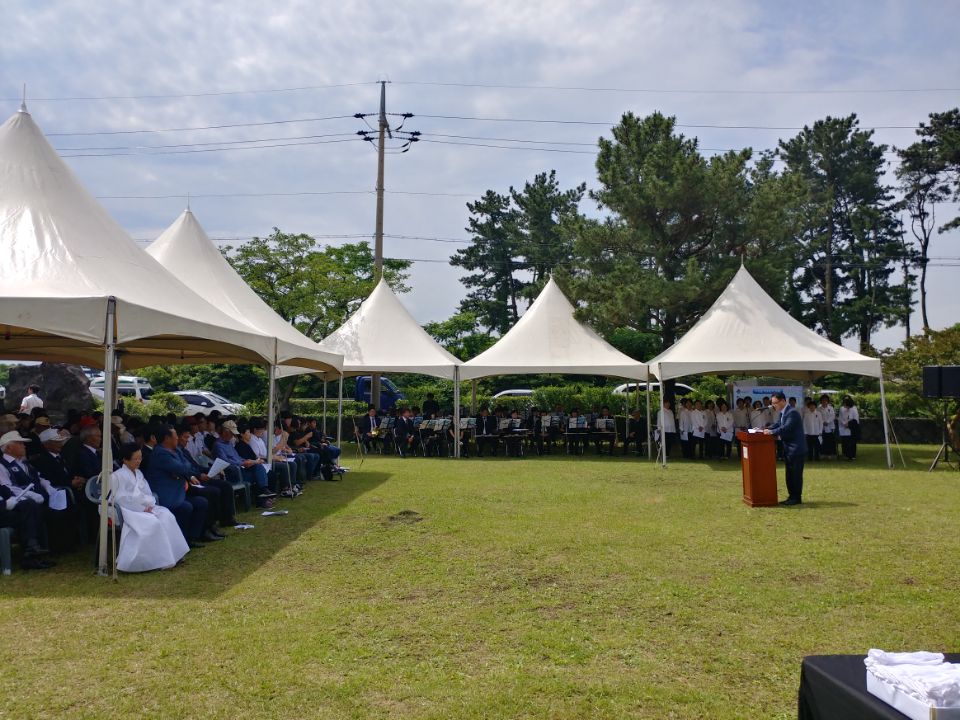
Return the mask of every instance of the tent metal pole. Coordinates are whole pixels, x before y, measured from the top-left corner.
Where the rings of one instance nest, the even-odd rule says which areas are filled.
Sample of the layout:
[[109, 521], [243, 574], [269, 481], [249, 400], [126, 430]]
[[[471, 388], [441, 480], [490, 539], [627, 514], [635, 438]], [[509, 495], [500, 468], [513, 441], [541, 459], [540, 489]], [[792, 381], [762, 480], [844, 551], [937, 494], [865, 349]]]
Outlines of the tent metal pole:
[[646, 432], [648, 437], [645, 438], [648, 449], [648, 459], [653, 459], [652, 448], [652, 444], [650, 441], [651, 414], [650, 389], [649, 374], [648, 376], [646, 386]]
[[889, 427], [888, 429], [889, 419], [888, 412], [885, 400], [885, 393], [882, 372], [879, 379], [882, 416], [884, 433], [886, 457], [888, 469], [893, 467], [889, 437]]
[[274, 425], [276, 421], [276, 365], [270, 364], [268, 367], [268, 415], [267, 450], [267, 468], [272, 467], [272, 460], [274, 456]]
[[108, 550], [109, 538], [109, 500], [111, 489], [111, 475], [113, 465], [111, 435], [111, 411], [115, 404], [116, 366], [116, 339], [115, 335], [116, 301], [114, 297], [110, 297], [107, 303], [106, 318], [104, 371], [105, 375], [104, 390], [104, 409], [102, 425], [101, 458], [101, 487], [99, 529], [99, 545], [97, 575], [109, 576]]
[[327, 412], [327, 386], [326, 373], [323, 376], [323, 399], [322, 422], [322, 433], [325, 438], [327, 434], [326, 430]]
[[338, 396], [338, 406], [337, 429], [337, 446], [340, 447], [342, 443], [342, 427], [343, 405], [343, 373], [341, 372], [339, 377]]
[[453, 402], [454, 454], [454, 458], [460, 458], [461, 453], [460, 444], [460, 428], [461, 424], [460, 415], [460, 375], [459, 366], [454, 366], [454, 375], [453, 380], [454, 384], [453, 393], [454, 397]]

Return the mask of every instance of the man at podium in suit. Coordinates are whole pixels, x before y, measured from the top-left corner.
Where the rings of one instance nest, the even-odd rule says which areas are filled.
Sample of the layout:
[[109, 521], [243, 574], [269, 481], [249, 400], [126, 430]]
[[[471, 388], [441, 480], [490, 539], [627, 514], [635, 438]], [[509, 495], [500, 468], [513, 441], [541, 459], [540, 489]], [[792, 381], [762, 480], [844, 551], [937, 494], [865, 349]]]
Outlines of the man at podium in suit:
[[778, 420], [770, 427], [764, 430], [764, 434], [775, 435], [781, 439], [784, 449], [788, 498], [780, 503], [787, 506], [798, 505], [802, 503], [803, 470], [806, 453], [806, 445], [802, 419], [798, 410], [787, 403], [784, 393], [777, 391], [772, 395], [771, 404], [779, 414]]

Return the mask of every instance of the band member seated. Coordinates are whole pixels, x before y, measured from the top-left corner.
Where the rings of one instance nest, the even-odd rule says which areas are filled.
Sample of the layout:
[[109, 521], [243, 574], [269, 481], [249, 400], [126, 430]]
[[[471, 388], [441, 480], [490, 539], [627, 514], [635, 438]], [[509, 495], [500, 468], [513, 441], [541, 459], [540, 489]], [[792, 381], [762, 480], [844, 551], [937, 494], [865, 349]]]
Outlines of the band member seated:
[[372, 404], [368, 406], [367, 414], [360, 418], [356, 429], [358, 442], [362, 443], [365, 450], [370, 452], [374, 444], [380, 442], [380, 420], [377, 416], [376, 407]]
[[400, 416], [396, 422], [395, 435], [398, 452], [401, 457], [405, 457], [415, 454], [417, 438], [417, 429], [413, 420], [412, 411], [409, 407], [403, 409]]
[[476, 422], [476, 431], [477, 453], [477, 457], [483, 457], [485, 448], [490, 450], [492, 455], [496, 455], [496, 450], [499, 439], [499, 427], [497, 418], [490, 415], [488, 407], [485, 406], [480, 409], [480, 414]]
[[596, 455], [602, 454], [602, 447], [604, 443], [608, 443], [608, 454], [612, 456], [616, 439], [615, 421], [610, 412], [609, 407], [603, 406], [600, 410], [599, 414], [595, 417], [592, 423], [592, 427], [591, 436], [595, 446]]
[[645, 440], [646, 428], [646, 424], [642, 418], [641, 413], [639, 409], [634, 409], [627, 419], [626, 426], [626, 432], [623, 443], [623, 455], [627, 454], [631, 445], [633, 445], [635, 454], [641, 454]]
[[551, 429], [550, 416], [547, 412], [533, 408], [531, 419], [528, 424], [531, 434], [531, 438], [538, 455], [550, 454], [552, 449], [553, 441], [553, 433]]
[[567, 423], [567, 430], [565, 435], [566, 443], [566, 453], [571, 454], [582, 455], [589, 435], [589, 429], [587, 425], [587, 418], [580, 416], [578, 408], [573, 408], [569, 416]]
[[522, 420], [517, 409], [511, 411], [510, 417], [506, 419], [506, 426], [501, 431], [501, 438], [504, 444], [506, 455], [512, 457], [521, 457], [523, 454], [523, 443], [529, 433], [523, 426]]

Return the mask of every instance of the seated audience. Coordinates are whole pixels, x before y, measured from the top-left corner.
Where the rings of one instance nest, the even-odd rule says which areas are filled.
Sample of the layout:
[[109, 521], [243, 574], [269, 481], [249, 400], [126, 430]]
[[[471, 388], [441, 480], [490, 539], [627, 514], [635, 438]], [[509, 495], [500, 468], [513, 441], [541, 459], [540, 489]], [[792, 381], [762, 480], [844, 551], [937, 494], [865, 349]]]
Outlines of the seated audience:
[[24, 463], [25, 444], [29, 441], [13, 429], [0, 437], [0, 527], [13, 527], [23, 548], [21, 567], [25, 569], [47, 569], [56, 564], [45, 557], [49, 551], [46, 546], [43, 516], [46, 498], [41, 493], [39, 477], [35, 471]]
[[134, 443], [125, 443], [120, 449], [121, 468], [112, 474], [114, 503], [121, 508], [122, 524], [121, 536], [117, 558], [117, 569], [126, 572], [140, 572], [173, 567], [190, 549], [175, 516], [164, 506], [158, 505], [144, 476], [139, 468], [142, 457], [141, 449]]
[[171, 425], [161, 424], [147, 434], [160, 440], [151, 451], [149, 465], [143, 473], [146, 478], [152, 492], [157, 493], [159, 504], [173, 512], [182, 532], [191, 548], [201, 547], [205, 530], [208, 506], [207, 500], [203, 497], [187, 495], [187, 488], [193, 467], [178, 453], [178, 435]]

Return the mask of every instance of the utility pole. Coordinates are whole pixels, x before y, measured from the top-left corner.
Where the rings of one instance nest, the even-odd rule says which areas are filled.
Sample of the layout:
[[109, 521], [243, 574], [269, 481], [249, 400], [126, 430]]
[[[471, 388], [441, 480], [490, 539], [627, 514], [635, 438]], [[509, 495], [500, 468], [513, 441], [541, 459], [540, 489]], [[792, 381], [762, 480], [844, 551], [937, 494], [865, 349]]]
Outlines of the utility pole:
[[[385, 92], [386, 80], [381, 80], [380, 106], [378, 115], [377, 140], [378, 164], [377, 168], [375, 237], [374, 258], [374, 280], [379, 283], [383, 276], [383, 231], [384, 209], [384, 184], [386, 141], [396, 138], [404, 142], [399, 148], [392, 148], [392, 152], [406, 152], [413, 143], [419, 140], [420, 132], [400, 132], [406, 119], [414, 116], [410, 112], [400, 115], [403, 119], [397, 128], [393, 129], [387, 119]], [[379, 373], [372, 373], [370, 403], [380, 410], [381, 378]], [[373, 127], [368, 122], [371, 132], [359, 130], [358, 134], [365, 140], [371, 142]], [[357, 113], [355, 117], [366, 121], [367, 114]]]
[[[383, 276], [383, 234], [384, 200], [385, 136], [391, 132], [386, 116], [385, 89], [386, 81], [380, 81], [381, 87], [378, 129], [378, 164], [376, 194], [376, 217], [374, 263], [374, 276], [375, 282], [379, 283]], [[381, 377], [379, 373], [373, 373], [371, 380], [371, 402], [378, 410], [380, 409]]]

